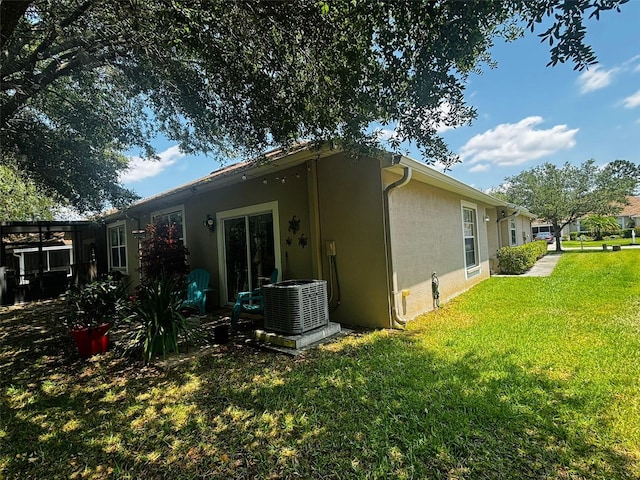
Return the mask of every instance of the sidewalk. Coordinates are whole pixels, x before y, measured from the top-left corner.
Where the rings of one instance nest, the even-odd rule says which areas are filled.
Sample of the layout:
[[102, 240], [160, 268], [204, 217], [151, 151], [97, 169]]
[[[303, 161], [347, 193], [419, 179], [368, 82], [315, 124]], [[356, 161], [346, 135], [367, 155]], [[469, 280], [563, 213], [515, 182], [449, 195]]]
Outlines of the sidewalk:
[[562, 254], [554, 254], [548, 254], [538, 260], [532, 268], [523, 274], [518, 276], [523, 277], [546, 277], [550, 276], [558, 262]]
[[537, 261], [531, 269], [524, 273], [519, 275], [496, 274], [491, 277], [509, 277], [513, 278], [518, 277], [546, 277], [550, 276], [559, 260], [562, 254], [549, 253]]

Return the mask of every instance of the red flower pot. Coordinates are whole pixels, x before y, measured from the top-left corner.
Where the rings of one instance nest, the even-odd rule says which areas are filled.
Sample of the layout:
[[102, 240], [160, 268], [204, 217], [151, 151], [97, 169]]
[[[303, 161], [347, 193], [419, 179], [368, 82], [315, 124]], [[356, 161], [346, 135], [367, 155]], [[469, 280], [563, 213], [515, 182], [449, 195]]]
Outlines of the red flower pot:
[[107, 322], [95, 328], [84, 328], [72, 330], [71, 333], [78, 348], [81, 357], [87, 358], [93, 355], [106, 352], [108, 348], [109, 340], [107, 332], [110, 326]]

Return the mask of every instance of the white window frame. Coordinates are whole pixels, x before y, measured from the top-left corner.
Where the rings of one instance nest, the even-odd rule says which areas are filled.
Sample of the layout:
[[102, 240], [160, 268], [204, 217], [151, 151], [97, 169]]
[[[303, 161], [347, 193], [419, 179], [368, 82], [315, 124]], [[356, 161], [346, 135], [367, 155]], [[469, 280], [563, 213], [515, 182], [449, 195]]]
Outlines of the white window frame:
[[[128, 275], [129, 261], [128, 254], [129, 254], [127, 234], [127, 226], [125, 221], [121, 221], [107, 225], [107, 234], [108, 254], [108, 258], [109, 270], [118, 271]], [[126, 267], [118, 266], [114, 266], [113, 261], [112, 250], [114, 247], [111, 243], [111, 235], [110, 231], [116, 228], [122, 228], [124, 232], [124, 245], [120, 245], [116, 246], [120, 248], [124, 246], [125, 251]]]
[[509, 221], [509, 238], [510, 246], [516, 246], [517, 244], [516, 222], [514, 218], [510, 218]]
[[226, 267], [226, 256], [224, 238], [224, 220], [245, 216], [268, 213], [272, 213], [274, 240], [274, 249], [275, 265], [279, 272], [282, 272], [281, 261], [280, 234], [280, 227], [278, 205], [278, 201], [274, 201], [218, 212], [216, 214], [216, 224], [219, 273], [220, 297], [221, 305], [230, 304], [227, 300], [227, 289], [226, 280], [227, 276]]
[[[73, 245], [62, 245], [58, 246], [50, 246], [42, 248], [43, 272], [52, 272], [50, 262], [50, 253], [54, 251], [68, 251], [70, 264], [67, 270], [67, 277], [72, 277], [72, 269], [74, 264]], [[20, 284], [24, 284], [28, 283], [26, 276], [27, 276], [25, 254], [28, 253], [40, 253], [40, 249], [36, 247], [25, 248], [17, 249], [13, 252], [14, 256], [19, 257], [19, 264]]]
[[183, 204], [165, 208], [161, 210], [155, 211], [151, 213], [151, 219], [154, 223], [159, 216], [167, 215], [173, 213], [180, 212], [182, 219], [182, 241], [184, 246], [187, 246], [187, 228], [185, 218], [185, 209]]
[[[465, 272], [466, 280], [481, 273], [480, 244], [478, 221], [478, 210], [476, 204], [464, 201], [461, 201], [462, 239], [463, 239], [462, 246], [463, 259], [465, 268]], [[474, 238], [474, 248], [476, 264], [470, 266], [467, 265], [466, 244], [465, 240], [468, 238]], [[471, 237], [466, 236], [465, 229], [465, 210], [469, 210], [473, 212], [474, 217], [473, 230], [474, 235]]]

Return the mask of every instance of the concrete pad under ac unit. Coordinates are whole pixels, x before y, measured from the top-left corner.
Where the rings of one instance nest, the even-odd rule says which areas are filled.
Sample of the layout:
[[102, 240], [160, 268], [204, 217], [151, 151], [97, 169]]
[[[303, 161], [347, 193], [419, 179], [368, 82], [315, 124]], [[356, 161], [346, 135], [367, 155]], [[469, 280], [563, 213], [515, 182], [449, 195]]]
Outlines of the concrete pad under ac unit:
[[301, 334], [291, 335], [284, 334], [262, 330], [256, 330], [253, 336], [254, 340], [260, 342], [278, 346], [297, 350], [302, 349], [310, 345], [320, 342], [325, 339], [341, 332], [341, 327], [339, 323], [330, 322], [326, 325], [306, 332]]

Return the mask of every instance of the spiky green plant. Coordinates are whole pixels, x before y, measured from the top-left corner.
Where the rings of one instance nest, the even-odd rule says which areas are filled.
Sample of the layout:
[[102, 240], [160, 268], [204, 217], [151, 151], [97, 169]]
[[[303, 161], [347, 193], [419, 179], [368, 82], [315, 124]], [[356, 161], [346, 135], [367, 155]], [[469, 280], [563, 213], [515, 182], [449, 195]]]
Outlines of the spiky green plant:
[[167, 353], [174, 352], [179, 353], [179, 339], [188, 341], [194, 339], [198, 336], [198, 321], [184, 316], [180, 311], [185, 297], [185, 290], [181, 281], [177, 278], [162, 276], [156, 281], [143, 284], [139, 287], [137, 297], [131, 307], [132, 313], [125, 319], [134, 326], [126, 342], [125, 351], [141, 351], [143, 360], [148, 364], [152, 361], [154, 354], [159, 353], [166, 357]]

